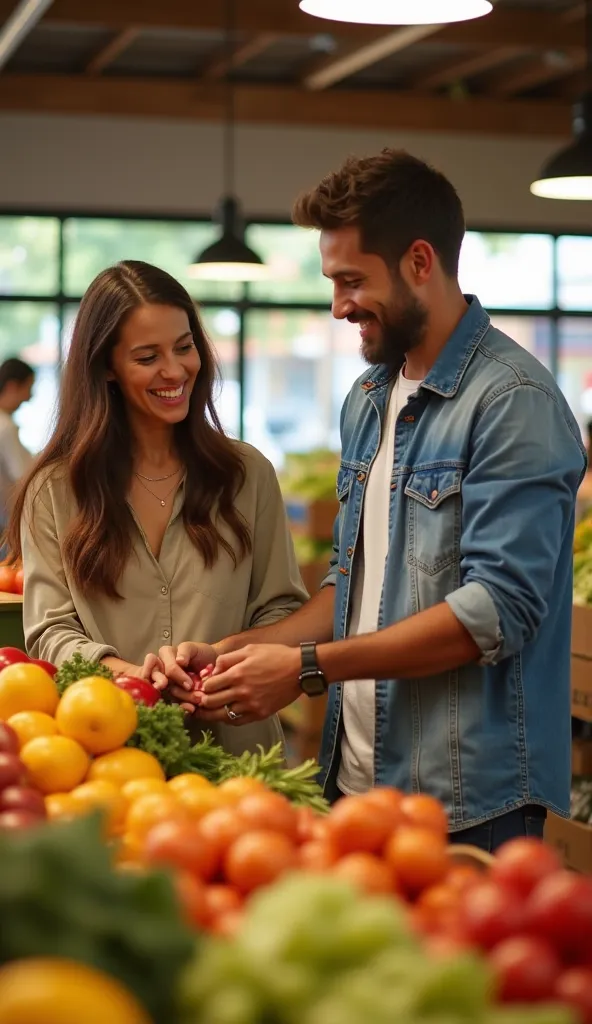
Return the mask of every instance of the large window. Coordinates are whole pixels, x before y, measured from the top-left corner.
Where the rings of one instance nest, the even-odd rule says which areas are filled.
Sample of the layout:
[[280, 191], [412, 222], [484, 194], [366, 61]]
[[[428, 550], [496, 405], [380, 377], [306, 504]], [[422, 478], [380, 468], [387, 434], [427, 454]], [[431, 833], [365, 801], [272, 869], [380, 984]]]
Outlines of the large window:
[[[66, 355], [80, 298], [98, 271], [123, 258], [151, 261], [180, 279], [199, 303], [204, 324], [215, 348], [222, 377], [216, 405], [224, 428], [260, 447], [280, 468], [287, 453], [339, 445], [339, 413], [344, 396], [362, 369], [357, 328], [331, 318], [331, 284], [322, 276], [316, 234], [287, 224], [250, 223], [246, 240], [261, 253], [272, 270], [272, 280], [246, 286], [197, 282], [188, 276], [187, 267], [194, 255], [214, 238], [216, 229], [207, 221], [181, 219], [22, 215], [0, 213], [0, 360], [18, 354], [37, 370], [33, 399], [17, 413], [23, 441], [34, 452], [44, 444], [51, 428], [59, 385], [59, 368]], [[468, 231], [459, 265], [462, 289], [476, 293], [491, 313], [494, 323], [516, 339], [556, 375], [582, 427], [592, 418], [592, 236], [557, 236], [550, 233], [485, 232]]]

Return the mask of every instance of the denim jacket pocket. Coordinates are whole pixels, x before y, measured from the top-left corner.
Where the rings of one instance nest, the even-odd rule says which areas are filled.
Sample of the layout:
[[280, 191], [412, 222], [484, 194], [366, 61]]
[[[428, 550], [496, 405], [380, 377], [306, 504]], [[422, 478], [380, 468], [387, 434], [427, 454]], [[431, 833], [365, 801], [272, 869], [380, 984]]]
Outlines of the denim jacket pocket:
[[456, 465], [418, 470], [411, 474], [405, 488], [405, 494], [408, 500], [407, 518], [408, 528], [408, 562], [429, 575], [435, 575], [459, 558], [461, 526], [461, 499], [462, 469]]

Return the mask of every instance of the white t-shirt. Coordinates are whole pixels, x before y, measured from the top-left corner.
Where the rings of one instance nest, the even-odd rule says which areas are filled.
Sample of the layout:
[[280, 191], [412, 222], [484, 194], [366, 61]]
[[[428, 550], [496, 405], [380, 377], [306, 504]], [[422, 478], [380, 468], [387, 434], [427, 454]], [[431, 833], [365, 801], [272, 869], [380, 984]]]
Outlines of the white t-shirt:
[[[407, 379], [401, 370], [392, 388], [389, 398], [378, 451], [370, 469], [366, 485], [360, 541], [355, 557], [351, 616], [348, 635], [352, 636], [374, 632], [378, 629], [378, 621], [389, 539], [389, 516], [396, 419], [411, 395], [417, 391], [421, 382]], [[357, 680], [344, 683], [343, 691], [343, 721], [344, 729], [341, 747], [341, 762], [337, 782], [338, 788], [346, 795], [364, 793], [374, 785], [375, 712], [375, 680]]]
[[15, 484], [22, 478], [32, 462], [32, 457], [20, 441], [17, 427], [10, 415], [3, 410], [0, 410], [0, 525], [4, 525], [8, 519], [10, 499]]

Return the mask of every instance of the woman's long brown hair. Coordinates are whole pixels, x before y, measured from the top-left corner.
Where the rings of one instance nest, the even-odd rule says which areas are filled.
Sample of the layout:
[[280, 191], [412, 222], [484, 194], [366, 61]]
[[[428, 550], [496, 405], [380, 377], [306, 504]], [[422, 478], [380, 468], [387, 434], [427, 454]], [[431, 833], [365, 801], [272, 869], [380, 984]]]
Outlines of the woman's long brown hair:
[[[111, 356], [124, 320], [137, 308], [146, 303], [172, 306], [186, 312], [201, 362], [186, 419], [175, 426], [175, 442], [186, 471], [183, 517], [186, 531], [208, 567], [213, 565], [222, 547], [236, 562], [251, 548], [250, 530], [233, 503], [245, 479], [245, 468], [235, 445], [224, 433], [212, 399], [219, 375], [216, 361], [190, 295], [174, 278], [158, 268], [139, 261], [124, 261], [100, 273], [88, 289], [80, 305], [61, 384], [59, 409], [54, 433], [21, 486], [15, 501], [7, 533], [8, 547], [14, 560], [21, 557], [21, 522], [26, 507], [34, 525], [35, 483], [41, 484], [54, 469], [66, 472], [78, 509], [64, 541], [62, 555], [68, 573], [82, 593], [102, 593], [112, 598], [120, 597], [117, 586], [131, 552], [133, 521], [126, 500], [132, 476], [132, 438], [124, 402], [118, 387], [108, 382]], [[217, 514], [230, 528], [238, 544], [232, 546], [216, 526]]]

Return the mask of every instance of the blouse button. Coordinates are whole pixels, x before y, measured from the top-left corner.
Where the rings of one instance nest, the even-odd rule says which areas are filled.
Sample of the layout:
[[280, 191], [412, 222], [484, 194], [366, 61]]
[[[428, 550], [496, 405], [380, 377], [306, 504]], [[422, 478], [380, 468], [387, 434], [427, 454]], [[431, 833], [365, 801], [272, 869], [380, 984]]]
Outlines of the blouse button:
[[168, 593], [168, 587], [164, 585], [161, 588], [161, 592], [164, 596], [165, 595]]

